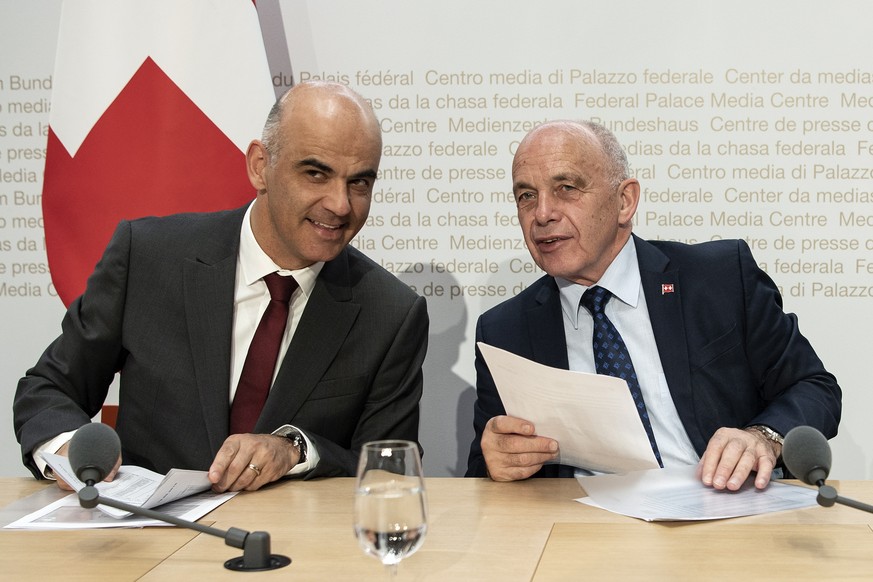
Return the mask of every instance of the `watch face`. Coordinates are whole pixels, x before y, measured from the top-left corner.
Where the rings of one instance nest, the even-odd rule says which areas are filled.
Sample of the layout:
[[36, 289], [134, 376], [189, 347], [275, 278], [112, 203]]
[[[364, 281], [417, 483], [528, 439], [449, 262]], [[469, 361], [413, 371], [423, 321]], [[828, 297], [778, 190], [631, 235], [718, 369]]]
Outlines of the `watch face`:
[[295, 431], [291, 439], [293, 446], [298, 449], [299, 455], [299, 462], [305, 462], [307, 453], [306, 443], [305, 439], [299, 431]]
[[305, 461], [307, 456], [306, 441], [301, 432], [295, 428], [288, 427], [277, 430], [273, 435], [287, 438], [291, 443], [299, 452], [299, 458], [298, 463], [301, 463]]

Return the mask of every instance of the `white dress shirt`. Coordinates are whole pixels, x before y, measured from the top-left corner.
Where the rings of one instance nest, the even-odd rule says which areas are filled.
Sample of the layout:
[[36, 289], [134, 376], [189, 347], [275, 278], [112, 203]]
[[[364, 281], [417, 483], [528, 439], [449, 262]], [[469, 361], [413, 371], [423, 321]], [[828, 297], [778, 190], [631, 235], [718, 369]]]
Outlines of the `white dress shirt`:
[[231, 353], [231, 370], [229, 399], [233, 400], [248, 350], [262, 316], [270, 300], [270, 293], [262, 277], [276, 271], [281, 276], [293, 276], [299, 285], [292, 295], [289, 305], [289, 317], [280, 347], [276, 368], [273, 374], [274, 380], [287, 350], [324, 263], [319, 262], [305, 268], [293, 271], [284, 270], [274, 263], [256, 242], [250, 223], [252, 205], [245, 214], [240, 236], [240, 245], [237, 260], [234, 299], [233, 339]]
[[[293, 276], [299, 285], [289, 301], [289, 315], [273, 375], [274, 381], [324, 263], [319, 262], [304, 268], [292, 271], [280, 269], [258, 245], [251, 227], [252, 203], [247, 210], [242, 223], [235, 281], [233, 331], [229, 396], [231, 405], [233, 400], [248, 350], [260, 321], [270, 301], [270, 293], [262, 277], [276, 271], [281, 276]], [[307, 446], [307, 457], [305, 462], [299, 463], [289, 471], [288, 475], [304, 473], [315, 467], [319, 459], [318, 451], [305, 433], [301, 430]], [[273, 428], [274, 432], [291, 425]]]

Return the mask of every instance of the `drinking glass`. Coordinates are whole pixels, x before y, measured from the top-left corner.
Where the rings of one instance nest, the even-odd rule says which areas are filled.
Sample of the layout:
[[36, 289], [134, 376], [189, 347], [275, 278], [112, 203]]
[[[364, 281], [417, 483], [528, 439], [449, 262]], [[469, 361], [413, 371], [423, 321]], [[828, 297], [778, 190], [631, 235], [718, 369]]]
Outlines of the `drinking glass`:
[[422, 544], [427, 530], [426, 499], [418, 445], [412, 441], [394, 440], [367, 442], [361, 450], [357, 472], [355, 499], [355, 532], [360, 546], [364, 552], [381, 560], [392, 580], [396, 575], [397, 566], [402, 559], [413, 554]]

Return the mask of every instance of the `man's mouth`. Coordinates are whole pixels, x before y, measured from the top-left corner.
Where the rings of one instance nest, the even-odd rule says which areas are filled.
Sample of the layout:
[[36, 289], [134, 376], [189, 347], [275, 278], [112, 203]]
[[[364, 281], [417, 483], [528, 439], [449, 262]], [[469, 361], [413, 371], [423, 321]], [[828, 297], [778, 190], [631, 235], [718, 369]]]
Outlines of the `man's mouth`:
[[338, 230], [342, 228], [345, 224], [333, 225], [325, 223], [312, 219], [307, 219], [317, 227], [329, 230]]
[[567, 237], [555, 235], [551, 236], [545, 237], [539, 237], [535, 239], [536, 245], [550, 245], [567, 239]]

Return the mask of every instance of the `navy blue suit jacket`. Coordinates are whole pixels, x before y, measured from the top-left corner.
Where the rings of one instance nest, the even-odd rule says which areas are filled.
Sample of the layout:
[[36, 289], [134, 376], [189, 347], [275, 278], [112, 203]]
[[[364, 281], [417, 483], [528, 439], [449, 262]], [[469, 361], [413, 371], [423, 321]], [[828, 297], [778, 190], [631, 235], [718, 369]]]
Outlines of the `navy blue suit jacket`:
[[[772, 280], [758, 267], [744, 240], [725, 240], [693, 245], [664, 241], [646, 241], [634, 236], [642, 284], [662, 365], [677, 412], [697, 453], [701, 456], [717, 428], [764, 424], [783, 434], [798, 425], [812, 425], [830, 439], [836, 434], [841, 411], [841, 391], [833, 375], [827, 372], [806, 338], [800, 332], [795, 315], [783, 312], [781, 296]], [[518, 295], [484, 313], [477, 322], [476, 342], [483, 342], [551, 367], [568, 369], [568, 360], [558, 288], [553, 278], [545, 275]], [[476, 349], [477, 395], [474, 417], [475, 436], [469, 456], [467, 476], [487, 476], [480, 443], [485, 424], [492, 416], [506, 414], [486, 363]], [[547, 464], [537, 476], [572, 476], [572, 468]], [[673, 284], [672, 293], [662, 293], [662, 284]]]

